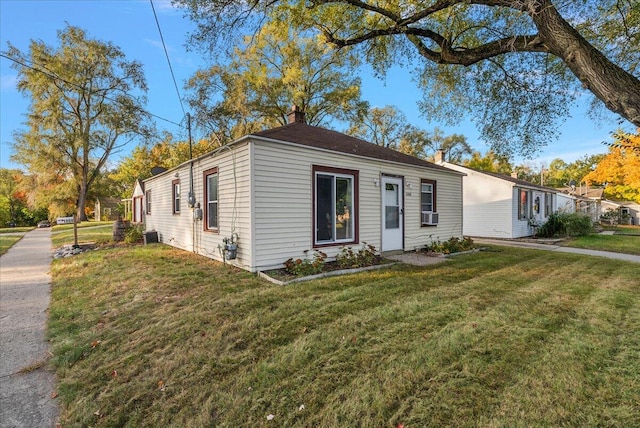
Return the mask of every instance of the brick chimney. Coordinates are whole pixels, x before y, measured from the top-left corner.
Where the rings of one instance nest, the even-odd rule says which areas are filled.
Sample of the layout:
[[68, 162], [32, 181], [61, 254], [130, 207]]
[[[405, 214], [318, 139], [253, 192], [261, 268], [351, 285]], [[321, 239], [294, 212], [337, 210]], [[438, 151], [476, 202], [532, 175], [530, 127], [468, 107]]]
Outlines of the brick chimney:
[[290, 124], [298, 122], [299, 123], [306, 123], [305, 117], [305, 113], [296, 105], [292, 105], [292, 111], [287, 115], [288, 117], [288, 123]]
[[434, 162], [437, 164], [441, 165], [444, 161], [444, 154], [443, 150], [437, 150], [434, 155]]

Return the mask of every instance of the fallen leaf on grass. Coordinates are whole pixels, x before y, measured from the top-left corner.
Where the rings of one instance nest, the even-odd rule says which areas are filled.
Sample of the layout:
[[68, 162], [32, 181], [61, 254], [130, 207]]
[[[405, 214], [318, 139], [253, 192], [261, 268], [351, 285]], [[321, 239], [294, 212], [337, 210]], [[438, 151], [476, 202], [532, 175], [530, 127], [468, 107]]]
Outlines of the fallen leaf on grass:
[[58, 394], [58, 393], [54, 391], [53, 393], [52, 391], [51, 398], [52, 399], [53, 399], [57, 398]]
[[93, 349], [97, 347], [101, 342], [100, 340], [96, 340], [91, 343], [91, 348]]
[[165, 391], [166, 387], [166, 386], [163, 380], [159, 380], [161, 381], [158, 381], [158, 387], [160, 390], [161, 391]]

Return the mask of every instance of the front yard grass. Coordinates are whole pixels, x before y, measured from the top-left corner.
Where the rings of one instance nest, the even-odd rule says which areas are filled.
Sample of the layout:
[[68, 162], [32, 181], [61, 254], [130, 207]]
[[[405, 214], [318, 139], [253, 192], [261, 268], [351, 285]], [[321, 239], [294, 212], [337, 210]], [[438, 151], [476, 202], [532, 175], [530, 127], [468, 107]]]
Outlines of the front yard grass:
[[488, 426], [640, 426], [640, 284], [637, 264], [554, 252], [507, 248], [460, 256], [447, 263], [422, 268], [399, 265], [392, 268], [280, 287], [203, 257], [161, 245], [112, 248], [54, 261], [48, 336], [52, 344], [52, 364], [57, 373], [62, 426], [181, 426], [365, 427]]
[[17, 242], [23, 237], [21, 236], [4, 235], [0, 234], [0, 255], [4, 254]]
[[[113, 237], [113, 222], [85, 222], [78, 226], [78, 243], [87, 243], [91, 242], [96, 243], [102, 243], [109, 242]], [[65, 245], [70, 245], [74, 243], [74, 236], [73, 225], [58, 225], [53, 227], [52, 236], [52, 246], [55, 248]]]
[[616, 234], [612, 235], [590, 234], [590, 235], [579, 237], [574, 237], [566, 241], [562, 245], [564, 246], [613, 252], [640, 255], [640, 236], [618, 235]]
[[611, 230], [615, 232], [615, 234], [628, 235], [640, 236], [640, 226], [634, 225], [620, 225], [616, 226], [603, 226], [604, 230]]

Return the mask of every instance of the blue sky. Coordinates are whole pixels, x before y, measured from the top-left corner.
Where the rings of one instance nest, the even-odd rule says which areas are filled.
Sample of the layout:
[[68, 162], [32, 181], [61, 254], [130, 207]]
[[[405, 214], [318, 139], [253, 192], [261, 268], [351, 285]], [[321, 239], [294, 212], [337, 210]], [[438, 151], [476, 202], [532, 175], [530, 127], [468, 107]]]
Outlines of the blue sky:
[[[0, 50], [7, 50], [7, 41], [26, 53], [31, 39], [40, 40], [51, 46], [57, 46], [57, 32], [68, 24], [84, 28], [91, 37], [104, 41], [110, 41], [121, 48], [129, 60], [137, 60], [143, 63], [149, 89], [146, 109], [153, 114], [179, 123], [184, 117], [173, 83], [149, 0], [0, 0]], [[479, 138], [473, 123], [465, 122], [455, 127], [446, 127], [421, 117], [417, 107], [421, 95], [407, 70], [392, 68], [384, 80], [373, 77], [369, 69], [363, 68], [361, 75], [363, 81], [362, 96], [374, 106], [394, 105], [403, 111], [413, 125], [429, 130], [437, 126], [448, 135], [454, 132], [465, 135], [473, 148], [484, 153], [488, 148]], [[570, 162], [587, 154], [604, 153], [608, 149], [601, 142], [611, 140], [610, 133], [619, 126], [611, 114], [598, 124], [587, 118], [585, 105], [578, 105], [571, 109], [572, 117], [561, 128], [562, 134], [557, 141], [550, 142], [530, 164], [537, 166], [558, 157]], [[184, 81], [197, 70], [208, 65], [199, 53], [186, 50], [187, 35], [194, 27], [181, 11], [171, 7], [169, 0], [153, 0], [181, 95]], [[16, 73], [7, 59], [0, 58], [1, 91], [0, 96], [0, 167], [21, 167], [10, 162], [10, 144], [14, 132], [22, 128], [29, 101], [16, 91]], [[168, 122], [157, 121], [158, 128], [167, 130], [179, 138], [186, 139], [186, 131]], [[135, 143], [130, 143], [113, 161], [135, 147]], [[523, 159], [515, 159], [519, 164]]]

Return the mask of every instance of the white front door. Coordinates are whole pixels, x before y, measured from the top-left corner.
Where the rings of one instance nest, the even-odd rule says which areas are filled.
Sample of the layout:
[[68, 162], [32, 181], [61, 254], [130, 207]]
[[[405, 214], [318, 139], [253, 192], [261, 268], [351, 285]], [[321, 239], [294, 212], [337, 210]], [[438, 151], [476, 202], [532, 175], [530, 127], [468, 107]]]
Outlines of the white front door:
[[403, 216], [403, 182], [402, 178], [382, 176], [382, 192], [382, 251], [400, 250], [403, 249]]

